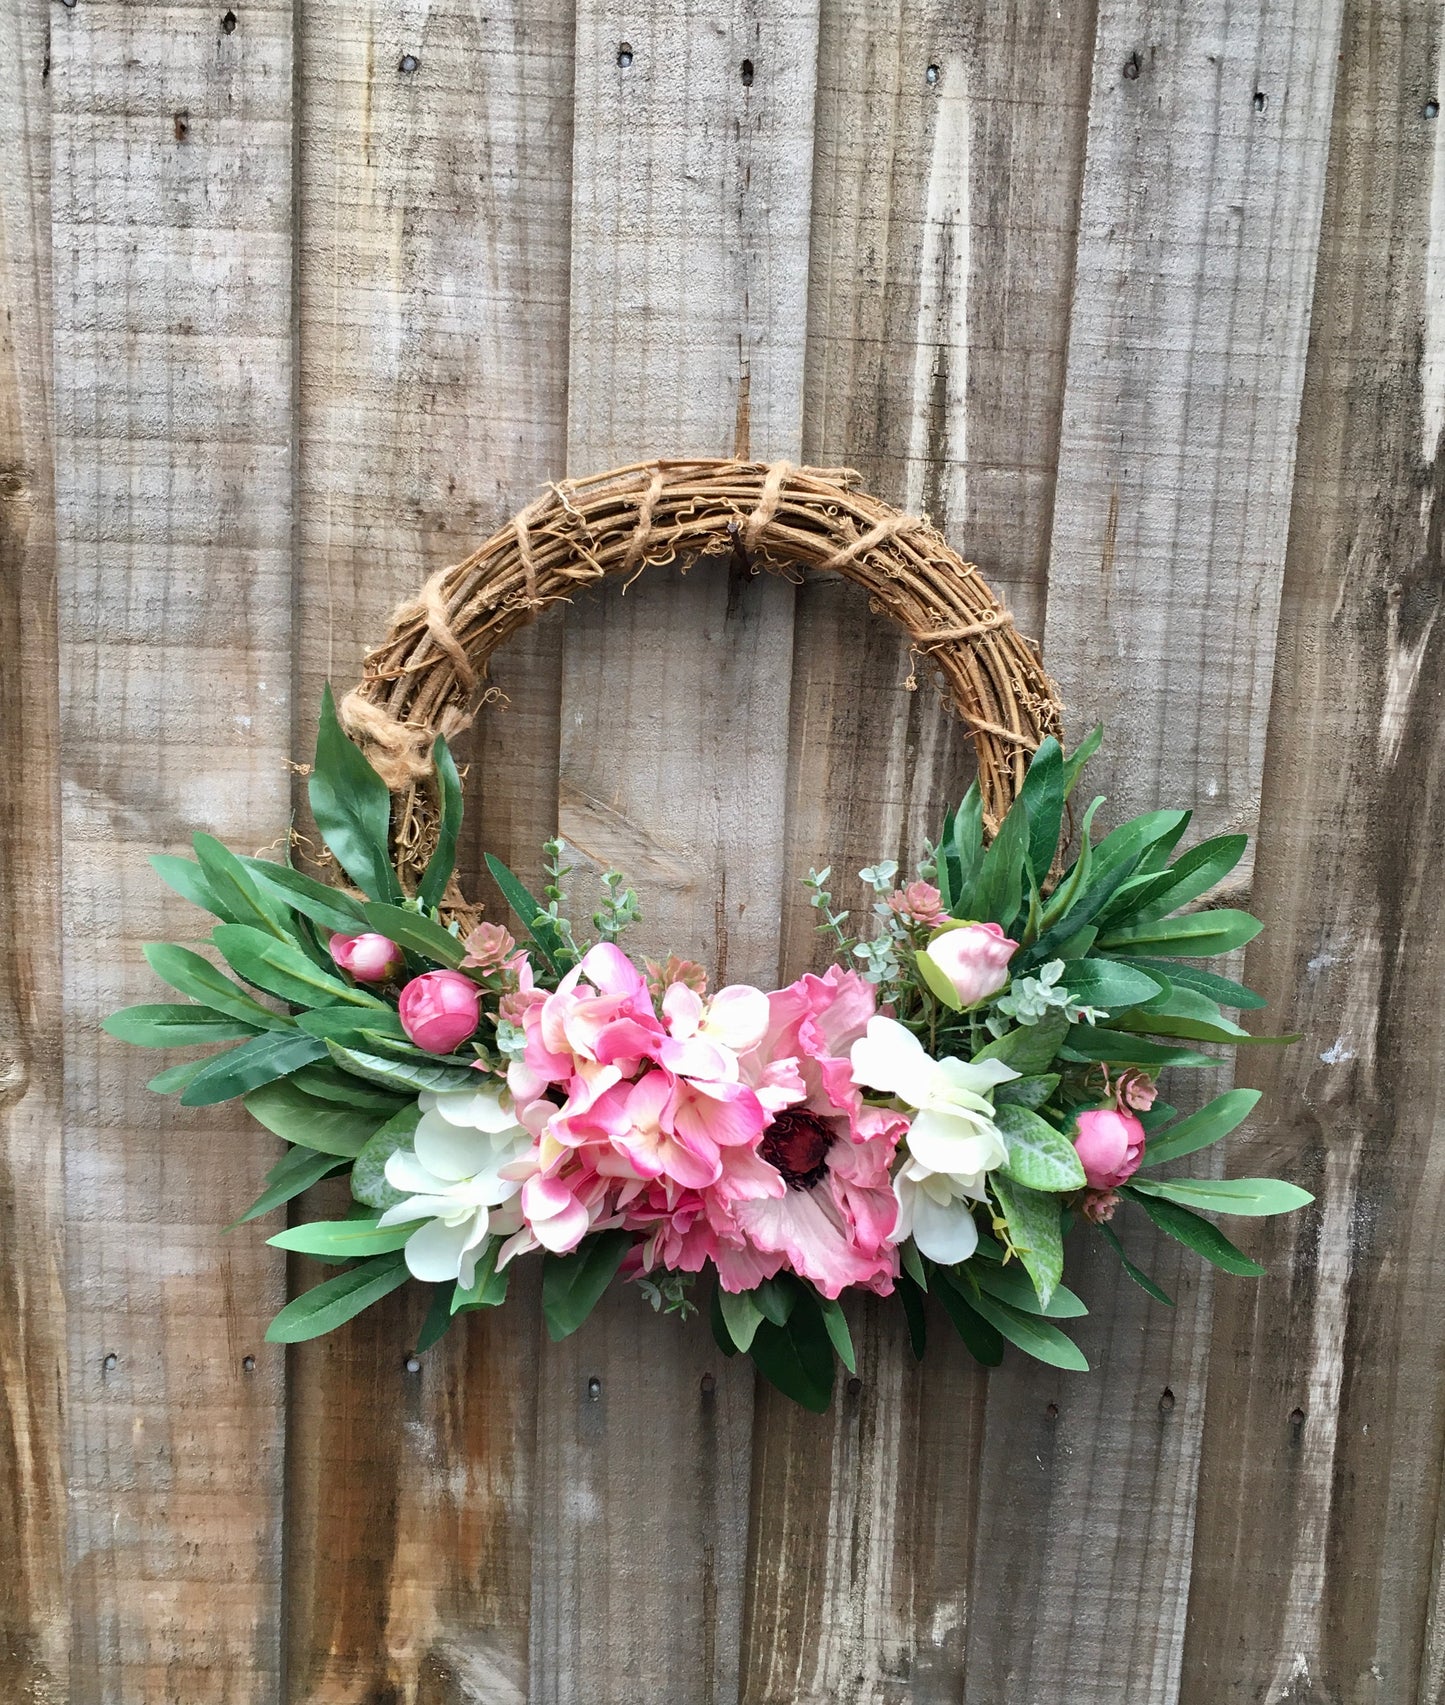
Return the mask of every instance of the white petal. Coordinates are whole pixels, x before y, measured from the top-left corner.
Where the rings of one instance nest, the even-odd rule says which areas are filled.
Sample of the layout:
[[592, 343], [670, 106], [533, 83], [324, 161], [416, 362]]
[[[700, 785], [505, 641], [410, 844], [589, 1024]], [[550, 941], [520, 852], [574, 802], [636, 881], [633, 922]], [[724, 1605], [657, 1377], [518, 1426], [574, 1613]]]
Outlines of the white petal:
[[457, 1217], [458, 1205], [450, 1197], [443, 1195], [411, 1195], [388, 1209], [382, 1214], [378, 1223], [385, 1227], [408, 1224], [414, 1221], [439, 1217], [449, 1219]]
[[434, 1112], [451, 1125], [488, 1132], [501, 1132], [516, 1123], [513, 1103], [500, 1084], [484, 1080], [477, 1089], [443, 1092], [425, 1092], [418, 1098], [424, 1113]]
[[418, 1160], [437, 1177], [453, 1183], [473, 1177], [491, 1162], [495, 1153], [495, 1141], [492, 1135], [480, 1129], [452, 1124], [436, 1111], [422, 1115], [412, 1143]]
[[893, 1230], [887, 1241], [896, 1244], [902, 1243], [912, 1233], [914, 1202], [916, 1188], [906, 1174], [900, 1174], [894, 1182], [894, 1191], [898, 1204], [898, 1216]]
[[468, 1290], [475, 1281], [476, 1267], [479, 1259], [486, 1247], [491, 1229], [486, 1214], [476, 1216], [472, 1234], [464, 1248], [458, 1262], [458, 1283]]
[[760, 1044], [769, 1027], [771, 1011], [767, 996], [760, 990], [748, 985], [731, 985], [718, 991], [708, 1005], [703, 1030], [710, 1038], [740, 1054], [749, 1052]]
[[475, 1233], [475, 1218], [469, 1218], [451, 1226], [440, 1220], [434, 1220], [423, 1226], [409, 1238], [405, 1246], [405, 1257], [408, 1270], [418, 1279], [435, 1283], [457, 1279], [463, 1255]]
[[1000, 1165], [1007, 1159], [1007, 1149], [995, 1126], [974, 1116], [959, 1116], [941, 1112], [927, 1111], [917, 1115], [912, 1122], [905, 1140], [913, 1158], [934, 1172], [963, 1175], [973, 1175]]
[[912, 1106], [926, 1105], [937, 1065], [927, 1054], [918, 1038], [896, 1021], [882, 1016], [875, 1016], [868, 1021], [866, 1034], [853, 1044], [850, 1055], [854, 1082], [894, 1095]]
[[979, 1231], [966, 1202], [958, 1201], [946, 1206], [938, 1205], [928, 1194], [920, 1192], [914, 1203], [913, 1236], [921, 1252], [943, 1265], [951, 1265], [968, 1259], [976, 1251]]
[[411, 1194], [435, 1195], [445, 1193], [451, 1180], [437, 1176], [427, 1169], [410, 1150], [398, 1149], [388, 1156], [384, 1168], [385, 1181], [396, 1189]]

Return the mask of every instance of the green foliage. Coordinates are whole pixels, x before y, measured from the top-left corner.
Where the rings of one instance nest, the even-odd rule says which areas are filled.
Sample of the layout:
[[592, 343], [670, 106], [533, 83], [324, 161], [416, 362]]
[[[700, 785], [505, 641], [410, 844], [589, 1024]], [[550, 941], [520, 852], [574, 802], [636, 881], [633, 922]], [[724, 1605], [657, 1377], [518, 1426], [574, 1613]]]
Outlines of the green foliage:
[[1132, 1183], [1134, 1194], [1161, 1198], [1185, 1207], [1240, 1216], [1259, 1217], [1288, 1213], [1310, 1204], [1314, 1199], [1311, 1194], [1288, 1182], [1271, 1178], [1150, 1180], [1136, 1176]]
[[973, 1307], [970, 1298], [978, 1295], [978, 1285], [964, 1279], [956, 1270], [941, 1267], [934, 1270], [937, 1281], [932, 1291], [970, 1354], [984, 1366], [998, 1366], [1002, 1361], [1006, 1346], [1002, 1334]]
[[417, 897], [423, 908], [431, 912], [440, 905], [448, 884], [454, 872], [458, 842], [463, 816], [463, 796], [457, 767], [445, 739], [439, 736], [434, 743], [432, 755], [438, 790], [440, 810], [438, 839], [418, 887]]
[[1015, 1183], [1040, 1192], [1067, 1192], [1083, 1188], [1086, 1182], [1084, 1170], [1072, 1143], [1059, 1129], [1023, 1105], [1006, 1104], [996, 1107], [995, 1122], [1008, 1148], [1008, 1157], [1003, 1170]]
[[117, 1039], [138, 1046], [159, 1048], [204, 1045], [253, 1036], [259, 1033], [259, 1026], [208, 1008], [191, 1004], [143, 1004], [120, 1010], [103, 1020], [102, 1028]]
[[590, 1315], [615, 1275], [629, 1249], [636, 1240], [630, 1232], [617, 1230], [597, 1233], [587, 1238], [576, 1251], [563, 1256], [547, 1255], [543, 1269], [543, 1313], [549, 1335], [553, 1341], [560, 1341], [578, 1329]]
[[472, 1284], [466, 1288], [459, 1283], [454, 1287], [450, 1301], [450, 1312], [454, 1315], [460, 1312], [499, 1306], [506, 1300], [511, 1267], [498, 1270], [497, 1264], [505, 1239], [495, 1235], [490, 1238], [477, 1264]]
[[970, 1268], [970, 1277], [982, 1291], [1023, 1312], [1058, 1319], [1078, 1318], [1088, 1314], [1087, 1307], [1077, 1295], [1061, 1284], [1056, 1287], [1046, 1304], [1041, 1302], [1031, 1280], [1015, 1265], [999, 1266], [977, 1261]]
[[549, 915], [547, 910], [504, 863], [490, 854], [486, 854], [487, 866], [508, 904], [528, 934], [550, 970], [557, 975], [570, 966], [573, 957], [555, 921]]
[[385, 1164], [393, 1153], [411, 1145], [421, 1115], [419, 1105], [414, 1101], [404, 1106], [369, 1136], [356, 1154], [351, 1173], [351, 1192], [354, 1200], [383, 1211], [404, 1199], [403, 1193], [395, 1189], [385, 1178]]
[[1139, 1190], [1132, 1183], [1121, 1186], [1121, 1192], [1139, 1203], [1158, 1227], [1224, 1271], [1238, 1276], [1259, 1277], [1265, 1269], [1243, 1253], [1214, 1225], [1186, 1207]]
[[1150, 1136], [1146, 1147], [1143, 1166], [1150, 1167], [1180, 1158], [1209, 1146], [1234, 1130], [1248, 1117], [1260, 1099], [1261, 1091], [1245, 1088], [1236, 1088], [1221, 1094], [1201, 1109], [1168, 1128]]
[[412, 907], [372, 901], [362, 907], [369, 928], [386, 936], [405, 949], [446, 968], [453, 969], [460, 965], [466, 951], [461, 939]]
[[419, 1054], [413, 1059], [392, 1058], [349, 1048], [329, 1038], [319, 1045], [341, 1069], [372, 1083], [414, 1094], [427, 1090], [442, 1092], [476, 1087], [477, 1077], [470, 1067], [459, 1064], [448, 1064]]
[[373, 1110], [351, 1108], [335, 1102], [317, 1099], [303, 1092], [289, 1079], [264, 1084], [245, 1097], [246, 1110], [264, 1127], [294, 1145], [341, 1157], [355, 1158], [378, 1127], [381, 1116]]
[[247, 925], [221, 924], [212, 933], [212, 941], [237, 975], [247, 982], [296, 1006], [315, 1007], [338, 1003], [385, 1010], [385, 1003], [319, 967], [295, 945]]
[[1046, 1308], [1061, 1280], [1063, 1267], [1062, 1210], [1057, 1195], [1036, 1191], [1016, 1182], [1002, 1172], [989, 1174], [989, 1186], [1005, 1225], [1010, 1245], [1032, 1280], [1040, 1303]]
[[780, 1324], [766, 1316], [757, 1323], [749, 1351], [756, 1367], [768, 1381], [799, 1404], [816, 1413], [825, 1412], [830, 1404], [835, 1372], [834, 1339], [824, 1312], [823, 1303], [811, 1289], [795, 1280], [788, 1287], [795, 1293], [785, 1320]]
[[1037, 1315], [1012, 1306], [976, 1286], [972, 1300], [974, 1310], [1002, 1336], [1038, 1361], [1070, 1371], [1088, 1371], [1089, 1364], [1077, 1345], [1059, 1329]]
[[1097, 1229], [1116, 1254], [1126, 1274], [1153, 1299], [1169, 1307], [1175, 1306], [1173, 1301], [1163, 1289], [1129, 1259], [1117, 1234], [1108, 1223], [1100, 1223]]
[[317, 1221], [289, 1228], [270, 1237], [267, 1244], [289, 1251], [306, 1254], [333, 1263], [400, 1250], [421, 1222], [389, 1227], [380, 1227], [375, 1219], [356, 1218], [337, 1221]]
[[193, 845], [210, 891], [224, 908], [223, 920], [228, 917], [237, 923], [254, 927], [282, 940], [289, 939], [288, 908], [268, 892], [263, 891], [251, 878], [243, 861], [212, 836], [198, 832], [193, 838]]
[[284, 1077], [323, 1055], [325, 1044], [296, 1031], [260, 1035], [207, 1061], [187, 1083], [180, 1097], [182, 1105], [192, 1107], [211, 1105], [243, 1095]]
[[385, 783], [339, 725], [329, 683], [323, 691], [314, 764], [308, 783], [308, 794], [313, 816], [324, 841], [343, 870], [370, 899], [389, 901], [402, 898], [389, 851], [390, 794]]
[[362, 932], [368, 927], [360, 904], [352, 896], [286, 865], [258, 859], [243, 860], [254, 882], [273, 893], [294, 911], [329, 932], [350, 935]]
[[401, 1252], [377, 1255], [327, 1280], [287, 1304], [271, 1322], [265, 1335], [267, 1342], [294, 1343], [313, 1339], [337, 1328], [406, 1282], [409, 1275]]
[[716, 1301], [730, 1343], [734, 1349], [745, 1352], [750, 1350], [757, 1327], [766, 1318], [751, 1292], [730, 1292], [718, 1283]]
[[259, 1217], [288, 1202], [325, 1177], [340, 1169], [343, 1162], [333, 1155], [298, 1148], [289, 1151], [267, 1174], [267, 1187], [233, 1225], [245, 1223]]
[[152, 943], [144, 948], [145, 957], [155, 973], [178, 992], [215, 1011], [259, 1029], [290, 1030], [295, 1028], [291, 1019], [264, 1006], [224, 975], [206, 959], [189, 949], [174, 944]]

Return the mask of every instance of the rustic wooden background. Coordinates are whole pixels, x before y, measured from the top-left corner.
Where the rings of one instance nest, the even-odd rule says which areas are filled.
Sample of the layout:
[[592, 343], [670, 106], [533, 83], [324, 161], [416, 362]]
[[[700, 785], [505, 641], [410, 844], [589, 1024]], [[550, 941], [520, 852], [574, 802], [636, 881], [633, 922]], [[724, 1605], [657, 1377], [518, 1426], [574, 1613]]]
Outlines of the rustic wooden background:
[[[1445, 423], [1445, 153], [1438, 0], [586, 0], [386, 0], [300, 7], [281, 0], [0, 0], [0, 538], [5, 790], [0, 806], [0, 1698], [35, 1705], [830, 1705], [1425, 1704], [1445, 1698], [1442, 1017], [1442, 427]], [[860, 1372], [825, 1419], [798, 1413], [688, 1330], [619, 1295], [571, 1342], [547, 1346], [530, 1295], [407, 1366], [415, 1316], [404, 1300], [289, 1356], [261, 1336], [292, 1275], [258, 1228], [220, 1235], [272, 1159], [254, 1126], [147, 1096], [148, 1062], [97, 1033], [101, 1014], [150, 990], [139, 943], [195, 927], [144, 862], [202, 827], [249, 851], [283, 834], [323, 676], [346, 685], [392, 604], [554, 478], [661, 451], [724, 454], [743, 441], [757, 454], [855, 466], [880, 495], [935, 517], [1042, 638], [1075, 730], [1108, 720], [1111, 811], [1199, 800], [1199, 829], [1258, 828], [1253, 903], [1270, 921], [1246, 968], [1304, 1043], [1241, 1063], [1269, 1099], [1233, 1164], [1288, 1173], [1320, 1193], [1317, 1210], [1242, 1236], [1274, 1269], [1267, 1284], [1218, 1280], [1130, 1235], [1180, 1303], [1159, 1309], [1105, 1265], [1084, 1262], [1090, 1378], [1014, 1363], [986, 1378], [946, 1339], [918, 1372], [889, 1309], [853, 1308]], [[909, 659], [843, 584], [738, 581], [709, 566], [544, 621], [504, 666], [510, 704], [473, 748], [473, 838], [530, 868], [548, 831], [626, 866], [651, 897], [646, 939], [692, 945], [735, 979], [796, 972], [815, 952], [797, 875], [909, 849], [967, 770], [965, 744], [906, 678]]]

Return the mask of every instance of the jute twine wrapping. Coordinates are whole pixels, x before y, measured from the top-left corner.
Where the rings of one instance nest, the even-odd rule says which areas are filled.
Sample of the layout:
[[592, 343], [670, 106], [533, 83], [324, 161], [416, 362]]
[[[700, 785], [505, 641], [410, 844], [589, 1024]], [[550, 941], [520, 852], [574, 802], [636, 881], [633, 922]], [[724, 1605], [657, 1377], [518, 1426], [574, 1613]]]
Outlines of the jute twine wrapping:
[[478, 704], [497, 694], [486, 686], [491, 654], [544, 610], [593, 582], [708, 555], [730, 554], [751, 570], [793, 574], [808, 568], [842, 574], [868, 591], [871, 609], [897, 622], [973, 736], [986, 820], [995, 828], [1021, 785], [1029, 757], [1045, 736], [1061, 734], [1061, 703], [1032, 643], [1023, 638], [974, 565], [964, 561], [926, 520], [908, 516], [858, 488], [858, 475], [848, 470], [723, 460], [650, 461], [554, 484], [463, 562], [439, 571], [394, 612], [388, 637], [365, 658], [363, 680], [338, 707], [343, 724], [394, 793], [394, 846], [403, 882], [412, 887], [436, 838], [432, 747], [438, 733], [450, 740], [468, 727]]

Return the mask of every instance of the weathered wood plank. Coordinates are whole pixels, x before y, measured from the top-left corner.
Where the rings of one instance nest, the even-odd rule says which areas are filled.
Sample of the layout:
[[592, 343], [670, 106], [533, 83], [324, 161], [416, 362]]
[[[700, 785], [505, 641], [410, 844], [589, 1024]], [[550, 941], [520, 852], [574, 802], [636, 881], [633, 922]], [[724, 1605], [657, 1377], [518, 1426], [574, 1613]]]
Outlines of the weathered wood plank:
[[[870, 489], [934, 518], [1012, 602], [1022, 626], [1042, 617], [1079, 177], [1093, 38], [1092, 19], [1049, 6], [894, 5], [842, 0], [823, 7], [805, 435], [808, 459], [856, 466]], [[944, 1700], [960, 1694], [984, 1384], [939, 1314], [927, 1368], [915, 1368], [895, 1302], [854, 1308], [861, 1386], [840, 1391], [833, 1414], [820, 1422], [770, 1397], [758, 1413], [744, 1695], [750, 1702]], [[827, 955], [799, 880], [811, 865], [833, 864], [832, 890], [852, 907], [866, 904], [855, 872], [883, 854], [908, 866], [972, 767], [961, 725], [946, 715], [921, 665], [919, 691], [903, 689], [914, 667], [905, 638], [872, 615], [851, 585], [815, 579], [800, 588], [795, 643], [785, 951], [789, 973]]]
[[281, 1266], [256, 1227], [221, 1236], [266, 1167], [244, 1115], [187, 1114], [143, 1089], [156, 1066], [97, 1032], [98, 1018], [124, 1001], [156, 998], [139, 942], [202, 931], [195, 912], [164, 891], [145, 861], [151, 850], [180, 850], [194, 827], [253, 849], [286, 827], [291, 585], [291, 8], [261, 2], [225, 30], [220, 8], [166, 4], [55, 9], [52, 24], [56, 471], [62, 694], [71, 1543], [72, 1699], [79, 1702], [272, 1701], [278, 1692], [282, 1357], [261, 1342], [266, 1319], [280, 1300]]
[[[578, 17], [568, 464], [578, 474], [655, 454], [726, 454], [742, 441], [755, 455], [798, 459], [817, 23], [812, 0], [782, 8], [735, 0], [704, 11], [678, 0], [628, 7], [609, 0]], [[618, 1698], [672, 1705], [736, 1698], [752, 1401], [750, 1373], [720, 1360], [702, 1324], [651, 1320], [635, 1291], [607, 1298], [582, 1333], [543, 1354], [535, 1522], [545, 1538], [534, 1579], [532, 1697], [551, 1703]], [[583, 853], [624, 862], [651, 902], [636, 945], [681, 951], [706, 963], [716, 980], [771, 982], [777, 970], [793, 587], [706, 562], [687, 575], [653, 570], [623, 597], [619, 586], [569, 609], [565, 631], [560, 819], [564, 836]]]
[[[1213, 1], [1169, 11], [1113, 0], [1099, 14], [1048, 594], [1046, 656], [1071, 708], [1074, 736], [1099, 717], [1108, 723], [1110, 752], [1090, 778], [1117, 817], [1157, 804], [1198, 802], [1195, 832], [1255, 827], [1335, 62], [1338, 8], [1276, 3], [1244, 11]], [[1076, 1336], [1098, 1371], [1087, 1379], [1011, 1362], [991, 1379], [965, 1698], [983, 1705], [1000, 1697], [1171, 1700], [1179, 1688], [1211, 1290], [1196, 1258], [1162, 1248], [1123, 1220], [1120, 1232], [1179, 1304], [1172, 1312], [1149, 1303], [1097, 1249], [1077, 1252], [1080, 1291], [1097, 1311]]]
[[0, 935], [8, 949], [0, 965], [0, 1517], [0, 1554], [9, 1562], [0, 1583], [0, 1696], [56, 1705], [66, 1698], [69, 1637], [66, 1568], [65, 1305], [60, 1283], [64, 1244], [62, 1151], [55, 1139], [62, 1107], [59, 752], [51, 404], [50, 122], [46, 89], [46, 26], [34, 8], [9, 0], [0, 5], [0, 54], [11, 70], [9, 95], [0, 110], [0, 383], [0, 656], [0, 723], [5, 744], [0, 779]]
[[[436, 568], [459, 558], [564, 464], [572, 27], [567, 8], [517, 2], [478, 14], [462, 5], [303, 16], [300, 508], [302, 549], [296, 745], [305, 752], [323, 676], [348, 687], [394, 606]], [[532, 1543], [529, 1531], [537, 1296], [525, 1280], [499, 1317], [466, 1319], [415, 1367], [406, 1360], [421, 1318], [419, 1300], [402, 1295], [295, 1357], [289, 1488], [291, 1697], [302, 1701], [525, 1700]], [[498, 676], [515, 709], [492, 717], [474, 740], [468, 890], [472, 893], [482, 845], [515, 859], [553, 828], [555, 806], [557, 637], [555, 627], [506, 659]]]
[[1243, 1240], [1272, 1271], [1258, 1289], [1222, 1284], [1217, 1300], [1182, 1695], [1192, 1705], [1223, 1700], [1439, 1700], [1442, 1688], [1439, 1543], [1442, 1386], [1441, 1209], [1445, 1143], [1439, 1060], [1445, 1052], [1445, 952], [1437, 866], [1445, 833], [1442, 752], [1441, 377], [1445, 139], [1425, 100], [1438, 97], [1442, 26], [1437, 11], [1404, 4], [1347, 6], [1277, 661], [1256, 892], [1270, 927], [1249, 954], [1251, 979], [1279, 1005], [1278, 1027], [1304, 1032], [1296, 1048], [1250, 1060], [1268, 1112], [1234, 1162], [1239, 1172], [1285, 1171], [1318, 1192], [1319, 1207]]

